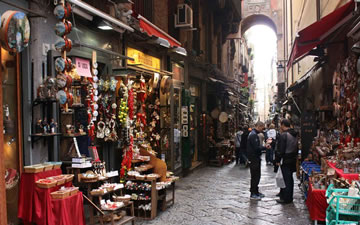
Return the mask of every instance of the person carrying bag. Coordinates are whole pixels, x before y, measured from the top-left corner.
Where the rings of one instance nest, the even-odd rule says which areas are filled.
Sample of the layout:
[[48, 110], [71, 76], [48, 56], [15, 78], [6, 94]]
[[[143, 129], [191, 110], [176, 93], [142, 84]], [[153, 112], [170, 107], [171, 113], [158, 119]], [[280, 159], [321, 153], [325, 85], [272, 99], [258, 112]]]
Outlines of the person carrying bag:
[[[292, 203], [293, 199], [293, 195], [294, 183], [293, 174], [296, 170], [296, 163], [298, 151], [298, 145], [297, 134], [294, 130], [290, 128], [290, 121], [285, 119], [281, 123], [281, 130], [282, 132], [278, 143], [278, 147], [275, 154], [275, 165], [280, 167], [278, 174], [280, 170], [286, 187], [280, 189], [279, 195], [280, 199], [275, 200], [279, 203], [284, 204]], [[280, 177], [280, 175], [277, 174], [277, 177]]]

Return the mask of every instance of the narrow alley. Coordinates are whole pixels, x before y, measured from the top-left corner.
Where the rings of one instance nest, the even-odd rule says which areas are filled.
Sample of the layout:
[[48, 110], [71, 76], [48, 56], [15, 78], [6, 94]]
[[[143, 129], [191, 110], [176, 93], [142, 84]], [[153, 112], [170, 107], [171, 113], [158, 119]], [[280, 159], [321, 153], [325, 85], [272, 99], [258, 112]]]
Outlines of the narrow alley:
[[260, 185], [260, 189], [266, 196], [263, 200], [259, 201], [250, 200], [249, 195], [250, 171], [242, 166], [235, 165], [235, 163], [220, 168], [216, 167], [205, 167], [197, 170], [177, 183], [176, 198], [175, 205], [163, 212], [153, 221], [147, 221], [139, 224], [143, 225], [147, 224], [156, 225], [220, 225], [228, 225], [232, 224], [243, 225], [304, 225], [311, 224], [306, 206], [304, 203], [304, 199], [296, 183], [294, 191], [294, 200], [293, 204], [283, 205], [277, 204], [275, 200], [278, 190], [275, 186], [275, 174], [272, 166], [266, 166], [264, 159], [262, 162], [262, 175]]

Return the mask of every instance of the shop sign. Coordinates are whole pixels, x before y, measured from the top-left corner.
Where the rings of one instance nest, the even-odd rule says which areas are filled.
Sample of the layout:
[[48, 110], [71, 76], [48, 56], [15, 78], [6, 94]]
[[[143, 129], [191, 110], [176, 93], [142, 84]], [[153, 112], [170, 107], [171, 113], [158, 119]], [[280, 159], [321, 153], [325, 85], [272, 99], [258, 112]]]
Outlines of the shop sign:
[[184, 67], [176, 63], [172, 63], [172, 67], [173, 77], [174, 80], [178, 80], [179, 81], [184, 82]]
[[90, 70], [90, 60], [79, 58], [75, 58], [76, 68], [76, 70], [79, 76], [87, 77], [91, 78], [92, 76]]
[[181, 111], [181, 115], [182, 131], [182, 137], [188, 137], [189, 135], [189, 124], [188, 126], [189, 120], [189, 113], [188, 106], [182, 106]]
[[160, 71], [160, 59], [146, 54], [138, 50], [128, 47], [127, 50], [127, 56], [134, 59], [135, 60], [128, 60], [128, 65], [135, 65], [142, 68], [147, 69], [149, 69], [155, 71]]
[[303, 112], [301, 118], [301, 141], [302, 145], [303, 157], [306, 156], [309, 151], [311, 147], [313, 138], [316, 136], [317, 132], [315, 115], [311, 112]]

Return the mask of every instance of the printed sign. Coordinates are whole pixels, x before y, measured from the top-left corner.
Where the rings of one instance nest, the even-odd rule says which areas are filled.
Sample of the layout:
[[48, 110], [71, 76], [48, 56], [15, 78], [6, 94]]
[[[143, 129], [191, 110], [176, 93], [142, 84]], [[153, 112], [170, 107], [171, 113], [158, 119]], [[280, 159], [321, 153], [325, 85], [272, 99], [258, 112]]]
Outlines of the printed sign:
[[91, 78], [92, 77], [90, 69], [90, 60], [79, 58], [75, 58], [76, 68], [77, 72], [79, 76], [87, 77]]
[[146, 54], [138, 50], [128, 47], [127, 50], [127, 56], [134, 59], [135, 60], [128, 60], [128, 65], [135, 65], [142, 68], [147, 69], [149, 69], [155, 71], [160, 71], [160, 59]]
[[189, 115], [189, 111], [187, 106], [182, 106], [181, 111], [181, 115], [182, 131], [182, 137], [188, 137], [189, 135], [189, 124], [188, 126], [189, 120], [188, 121]]

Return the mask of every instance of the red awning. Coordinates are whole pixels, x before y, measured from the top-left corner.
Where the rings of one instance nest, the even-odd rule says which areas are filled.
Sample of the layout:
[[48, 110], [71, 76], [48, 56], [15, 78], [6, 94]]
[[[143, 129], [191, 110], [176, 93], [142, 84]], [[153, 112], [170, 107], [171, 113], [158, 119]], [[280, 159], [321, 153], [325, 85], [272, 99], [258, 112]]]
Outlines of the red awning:
[[143, 30], [141, 31], [147, 33], [150, 37], [153, 36], [165, 39], [166, 40], [169, 42], [171, 47], [180, 47], [181, 45], [181, 43], [174, 38], [172, 37], [164, 31], [160, 29], [160, 28], [153, 24], [141, 15], [138, 15], [138, 18], [140, 22], [140, 28]]
[[352, 16], [351, 12], [354, 11], [355, 5], [354, 1], [352, 0], [351, 1], [324, 17], [320, 20], [310, 25], [299, 32], [296, 38], [292, 48], [291, 54], [288, 61], [287, 67], [290, 68], [294, 62], [296, 60], [306, 55], [309, 51], [313, 49], [320, 44], [322, 44], [327, 37], [342, 25], [349, 20]]

